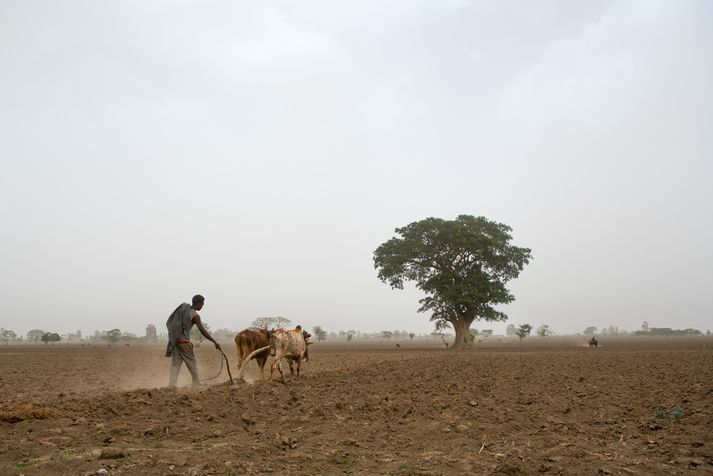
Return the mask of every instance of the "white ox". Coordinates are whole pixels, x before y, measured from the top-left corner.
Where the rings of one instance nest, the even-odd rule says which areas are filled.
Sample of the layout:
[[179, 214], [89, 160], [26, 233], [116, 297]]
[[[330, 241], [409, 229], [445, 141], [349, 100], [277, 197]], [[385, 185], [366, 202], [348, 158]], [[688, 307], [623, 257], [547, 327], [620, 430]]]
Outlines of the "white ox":
[[270, 353], [275, 359], [271, 366], [270, 379], [272, 380], [275, 368], [277, 368], [284, 380], [284, 375], [280, 367], [280, 361], [284, 358], [288, 360], [291, 375], [294, 375], [293, 363], [297, 361], [297, 368], [296, 373], [299, 378], [301, 363], [307, 349], [307, 345], [302, 328], [298, 326], [293, 330], [278, 330], [273, 332], [270, 338]]

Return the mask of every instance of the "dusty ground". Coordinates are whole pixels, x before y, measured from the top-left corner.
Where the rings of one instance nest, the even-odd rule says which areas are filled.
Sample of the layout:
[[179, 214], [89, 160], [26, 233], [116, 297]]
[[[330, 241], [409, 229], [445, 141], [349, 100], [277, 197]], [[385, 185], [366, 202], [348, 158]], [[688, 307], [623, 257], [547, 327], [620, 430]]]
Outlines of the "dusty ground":
[[[102, 468], [110, 474], [433, 474], [713, 474], [713, 340], [709, 338], [673, 339], [601, 339], [603, 346], [595, 351], [581, 345], [584, 340], [540, 340], [531, 336], [524, 343], [488, 341], [462, 353], [446, 352], [435, 342], [361, 344], [357, 343], [314, 344], [301, 378], [287, 378], [285, 383], [263, 383], [253, 362], [245, 376], [252, 382], [229, 386], [225, 372], [209, 386], [198, 390], [157, 388], [165, 384], [169, 362], [160, 347], [0, 345], [0, 474], [94, 474]], [[197, 350], [203, 377], [215, 376], [220, 366], [219, 353], [206, 344]], [[225, 344], [231, 364], [235, 365], [234, 346]], [[180, 383], [189, 381], [183, 368]]]

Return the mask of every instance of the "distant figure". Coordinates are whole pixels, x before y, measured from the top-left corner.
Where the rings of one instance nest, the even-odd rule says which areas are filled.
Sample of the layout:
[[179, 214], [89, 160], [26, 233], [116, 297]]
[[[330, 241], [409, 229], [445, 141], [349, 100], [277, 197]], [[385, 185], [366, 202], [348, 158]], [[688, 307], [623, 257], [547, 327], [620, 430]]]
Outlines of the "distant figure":
[[595, 338], [597, 337], [592, 337], [589, 341], [589, 347], [592, 348], [597, 348], [598, 346], [598, 340]]
[[396, 346], [398, 348], [400, 348], [400, 344], [397, 343]]

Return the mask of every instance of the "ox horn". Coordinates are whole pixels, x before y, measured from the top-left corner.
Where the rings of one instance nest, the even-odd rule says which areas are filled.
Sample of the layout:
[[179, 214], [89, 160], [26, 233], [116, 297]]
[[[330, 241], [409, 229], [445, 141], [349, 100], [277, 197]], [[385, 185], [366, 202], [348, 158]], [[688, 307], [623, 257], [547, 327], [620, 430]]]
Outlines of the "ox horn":
[[269, 349], [270, 346], [268, 345], [255, 350], [244, 359], [242, 364], [239, 369], [238, 373], [236, 377], [236, 381], [242, 379], [242, 375], [243, 371], [246, 366], [246, 365], [253, 357], [259, 353], [263, 352], [268, 349]]

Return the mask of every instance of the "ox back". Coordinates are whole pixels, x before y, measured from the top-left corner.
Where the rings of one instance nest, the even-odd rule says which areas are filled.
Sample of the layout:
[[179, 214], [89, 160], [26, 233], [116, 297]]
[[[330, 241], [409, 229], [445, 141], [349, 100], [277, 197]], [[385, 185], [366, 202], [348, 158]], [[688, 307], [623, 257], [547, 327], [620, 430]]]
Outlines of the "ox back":
[[[242, 367], [244, 361], [253, 351], [269, 345], [269, 340], [268, 333], [265, 329], [255, 330], [246, 329], [236, 334], [235, 339], [238, 357], [238, 370]], [[268, 348], [264, 351], [253, 357], [259, 365], [262, 378], [264, 379], [264, 367], [268, 357]]]

